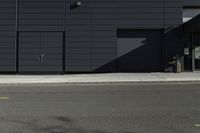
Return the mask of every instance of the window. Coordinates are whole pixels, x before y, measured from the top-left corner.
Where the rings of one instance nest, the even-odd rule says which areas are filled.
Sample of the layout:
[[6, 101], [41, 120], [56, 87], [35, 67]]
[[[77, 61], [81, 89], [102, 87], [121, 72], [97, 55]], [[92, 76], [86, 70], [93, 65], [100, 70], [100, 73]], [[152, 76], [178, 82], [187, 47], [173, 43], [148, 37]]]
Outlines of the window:
[[189, 9], [183, 9], [183, 22], [187, 22], [188, 21], [197, 15], [199, 15], [200, 13], [200, 8], [198, 9], [194, 8], [196, 9], [191, 9], [193, 8]]

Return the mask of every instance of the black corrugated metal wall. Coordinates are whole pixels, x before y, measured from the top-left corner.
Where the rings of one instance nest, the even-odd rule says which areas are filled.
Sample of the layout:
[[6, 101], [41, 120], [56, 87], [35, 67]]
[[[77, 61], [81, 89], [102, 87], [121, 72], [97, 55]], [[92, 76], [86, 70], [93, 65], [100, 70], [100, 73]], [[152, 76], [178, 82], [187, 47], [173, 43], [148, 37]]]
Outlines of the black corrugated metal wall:
[[[16, 44], [15, 37], [15, 33], [26, 32], [62, 32], [66, 37], [62, 40], [66, 40], [63, 47], [65, 55], [62, 59], [65, 59], [64, 64], [65, 72], [106, 72], [117, 71], [117, 29], [166, 29], [172, 26], [176, 27], [177, 25], [181, 24], [182, 18], [182, 0], [78, 0], [83, 4], [79, 7], [75, 8], [70, 8], [72, 4], [77, 1], [71, 0], [16, 0], [0, 0], [0, 43], [0, 72], [16, 72], [16, 60], [17, 56], [15, 44]], [[176, 45], [176, 37], [168, 36], [165, 38], [173, 47], [173, 49], [177, 49], [180, 47]], [[165, 51], [165, 55], [171, 52]], [[169, 45], [164, 41], [165, 45]]]
[[[67, 9], [67, 43], [66, 47], [67, 55], [67, 59], [66, 70], [74, 72], [79, 71], [108, 71], [108, 72], [117, 70], [117, 64], [116, 60], [117, 54], [117, 29], [168, 29], [163, 31], [168, 34], [169, 28], [167, 27], [173, 27], [173, 28], [182, 23], [182, 0], [79, 0], [82, 2], [82, 6], [78, 8], [72, 9]], [[165, 44], [165, 40], [163, 40], [165, 45], [170, 45], [170, 49], [165, 49], [168, 50], [164, 52], [170, 59], [175, 53], [170, 53], [171, 48], [175, 51], [179, 48], [179, 44], [177, 47], [177, 40], [181, 38], [176, 38], [176, 35], [168, 35], [165, 39], [167, 39], [169, 44]], [[67, 0], [67, 7], [68, 7], [74, 3], [74, 0]], [[163, 63], [167, 65], [168, 59]], [[173, 55], [168, 56], [168, 53]]]
[[16, 1], [14, 0], [0, 0], [0, 71], [3, 72], [14, 72], [15, 70], [15, 63], [16, 59], [15, 52], [15, 35], [16, 17]]

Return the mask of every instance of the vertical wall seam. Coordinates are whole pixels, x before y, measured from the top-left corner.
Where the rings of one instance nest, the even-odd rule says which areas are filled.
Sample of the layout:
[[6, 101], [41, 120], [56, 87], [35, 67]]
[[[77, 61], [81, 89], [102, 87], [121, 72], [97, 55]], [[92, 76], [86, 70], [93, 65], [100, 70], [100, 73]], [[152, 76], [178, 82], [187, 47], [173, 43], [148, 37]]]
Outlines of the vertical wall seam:
[[93, 55], [92, 57], [93, 51], [93, 45], [92, 47], [93, 43], [93, 13], [92, 4], [91, 6], [92, 2], [88, 1], [90, 12], [90, 21], [89, 19], [90, 27], [90, 72], [94, 71], [93, 70]]
[[19, 59], [18, 54], [18, 19], [19, 5], [19, 0], [14, 1], [17, 2], [15, 4], [16, 8], [15, 6], [16, 10], [15, 17], [15, 71], [18, 72], [18, 63], [19, 65], [18, 61], [18, 57]]
[[67, 72], [66, 71], [66, 52], [67, 38], [67, 4], [66, 0], [64, 0], [64, 26], [63, 41], [63, 62], [62, 60], [63, 64], [63, 73]]
[[165, 33], [166, 24], [165, 20], [166, 22], [166, 16], [165, 15], [166, 11], [165, 7], [166, 9], [165, 0], [163, 0], [162, 8], [163, 8], [162, 12], [163, 16], [162, 18], [163, 20], [162, 25]]
[[165, 22], [166, 20], [165, 15], [166, 11], [165, 13], [166, 8], [165, 10], [166, 6], [165, 0], [163, 0], [163, 36], [162, 34], [163, 38], [162, 36], [163, 41], [161, 42], [164, 44], [162, 44], [163, 58], [162, 56], [163, 60], [162, 62], [163, 64], [163, 71], [165, 71], [166, 67], [166, 42], [165, 37], [166, 39], [165, 34], [165, 29], [166, 23]]

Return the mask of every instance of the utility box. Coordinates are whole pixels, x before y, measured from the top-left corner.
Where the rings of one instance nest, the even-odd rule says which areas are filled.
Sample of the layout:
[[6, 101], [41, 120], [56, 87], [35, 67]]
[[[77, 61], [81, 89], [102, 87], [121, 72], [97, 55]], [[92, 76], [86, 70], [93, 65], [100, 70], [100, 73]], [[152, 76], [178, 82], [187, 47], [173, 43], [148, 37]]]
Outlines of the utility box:
[[176, 62], [175, 69], [176, 74], [177, 73], [181, 73], [181, 67], [182, 69], [180, 61], [178, 59]]

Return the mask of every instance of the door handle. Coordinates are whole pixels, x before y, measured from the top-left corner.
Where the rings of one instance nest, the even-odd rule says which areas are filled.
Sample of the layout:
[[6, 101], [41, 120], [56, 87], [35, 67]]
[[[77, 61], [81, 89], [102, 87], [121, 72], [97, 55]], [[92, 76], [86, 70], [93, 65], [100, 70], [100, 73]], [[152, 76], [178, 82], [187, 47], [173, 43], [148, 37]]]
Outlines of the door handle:
[[37, 62], [38, 62], [42, 63], [44, 60], [44, 56], [46, 55], [42, 54], [37, 58]]
[[44, 59], [44, 54], [41, 54], [40, 59], [41, 63], [43, 63]]
[[40, 62], [40, 57], [38, 57], [37, 60], [37, 62]]

